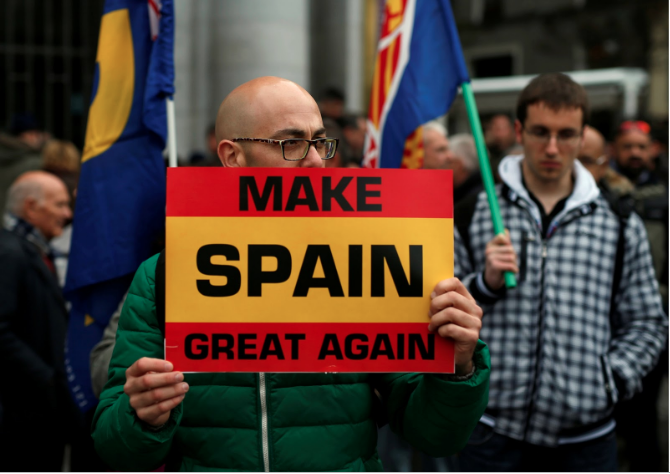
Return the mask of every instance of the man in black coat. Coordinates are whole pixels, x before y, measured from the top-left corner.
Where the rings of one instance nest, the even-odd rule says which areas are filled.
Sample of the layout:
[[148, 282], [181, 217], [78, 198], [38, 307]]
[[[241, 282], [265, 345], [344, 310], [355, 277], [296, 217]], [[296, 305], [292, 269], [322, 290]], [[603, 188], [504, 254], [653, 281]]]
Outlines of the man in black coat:
[[31, 171], [20, 176], [9, 189], [3, 228], [0, 232], [0, 363], [4, 381], [0, 384], [0, 402], [4, 412], [0, 427], [0, 471], [60, 471], [68, 432], [74, 419], [76, 408], [68, 391], [64, 360], [64, 350], [68, 315], [56, 275], [49, 241], [61, 233], [64, 225], [71, 217], [68, 193], [63, 181], [43, 171]]

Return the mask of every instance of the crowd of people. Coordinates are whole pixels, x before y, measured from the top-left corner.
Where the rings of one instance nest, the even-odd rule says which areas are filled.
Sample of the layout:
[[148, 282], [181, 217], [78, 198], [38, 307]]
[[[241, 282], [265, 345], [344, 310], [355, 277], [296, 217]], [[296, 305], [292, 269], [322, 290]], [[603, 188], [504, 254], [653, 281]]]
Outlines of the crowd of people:
[[[70, 396], [64, 364], [68, 308], [62, 295], [81, 155], [72, 143], [51, 138], [29, 114], [16, 116], [6, 134], [0, 134], [0, 203], [5, 211], [0, 240], [0, 363], [11, 382], [0, 386], [0, 471], [60, 471], [68, 445], [70, 470], [236, 470], [547, 471], [617, 471], [623, 463], [631, 471], [661, 471], [657, 405], [662, 380], [667, 377], [668, 289], [668, 149], [645, 120], [623, 120], [612, 133], [589, 126], [589, 101], [585, 89], [563, 74], [542, 74], [530, 82], [519, 96], [514, 119], [501, 113], [485, 120], [485, 138], [506, 233], [494, 236], [487, 195], [483, 188], [475, 142], [469, 133], [450, 134], [440, 120], [423, 125], [423, 169], [452, 169], [454, 196], [455, 278], [436, 283], [429, 314], [432, 330], [456, 341], [456, 374], [442, 376], [410, 374], [182, 374], [163, 359], [163, 336], [156, 311], [157, 255], [143, 264], [90, 359], [94, 392], [101, 398], [96, 410], [82, 415]], [[189, 166], [359, 167], [363, 162], [366, 116], [345, 111], [343, 93], [328, 88], [315, 100], [299, 85], [277, 78], [260, 78], [239, 86], [222, 103], [215, 122], [206, 132], [206, 151], [190, 155]], [[279, 150], [266, 143], [236, 143], [235, 136], [267, 138], [276, 130], [290, 128], [301, 135], [281, 138], [339, 138], [338, 149], [326, 156], [310, 145], [302, 161], [284, 161]], [[256, 402], [261, 385], [265, 400], [274, 400], [261, 416]], [[504, 272], [516, 274], [517, 288], [506, 289]], [[384, 417], [373, 408], [382, 402]]]

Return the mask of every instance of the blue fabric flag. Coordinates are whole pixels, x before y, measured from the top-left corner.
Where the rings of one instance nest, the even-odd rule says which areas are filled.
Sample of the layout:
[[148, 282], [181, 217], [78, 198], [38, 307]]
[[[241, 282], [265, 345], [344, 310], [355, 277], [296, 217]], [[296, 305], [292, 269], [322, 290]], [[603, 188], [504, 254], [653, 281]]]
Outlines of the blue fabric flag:
[[364, 162], [368, 167], [401, 168], [407, 138], [421, 125], [446, 113], [454, 100], [460, 85], [470, 81], [463, 57], [459, 38], [449, 0], [409, 0], [393, 1], [389, 0], [386, 4], [379, 42], [368, 122]]
[[66, 297], [71, 303], [66, 362], [71, 391], [80, 408], [86, 412], [98, 402], [92, 392], [89, 361], [90, 351], [100, 339], [110, 317], [119, 304], [141, 262], [151, 256], [153, 243], [163, 235], [165, 224], [165, 166], [162, 154], [167, 138], [166, 99], [174, 93], [173, 35], [173, 0], [107, 0], [103, 11], [95, 69], [95, 76], [73, 224], [73, 231], [65, 291]]

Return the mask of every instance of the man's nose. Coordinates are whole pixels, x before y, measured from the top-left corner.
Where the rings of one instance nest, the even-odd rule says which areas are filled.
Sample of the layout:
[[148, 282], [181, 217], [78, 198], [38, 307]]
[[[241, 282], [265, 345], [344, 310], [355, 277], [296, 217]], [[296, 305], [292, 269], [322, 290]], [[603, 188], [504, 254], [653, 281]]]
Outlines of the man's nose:
[[307, 155], [299, 163], [300, 167], [310, 168], [314, 167], [315, 168], [320, 168], [324, 166], [324, 162], [319, 155], [314, 145], [310, 145]]
[[545, 152], [548, 155], [553, 155], [551, 156], [558, 154], [558, 141], [557, 136], [554, 135], [550, 136], [550, 137], [546, 147]]

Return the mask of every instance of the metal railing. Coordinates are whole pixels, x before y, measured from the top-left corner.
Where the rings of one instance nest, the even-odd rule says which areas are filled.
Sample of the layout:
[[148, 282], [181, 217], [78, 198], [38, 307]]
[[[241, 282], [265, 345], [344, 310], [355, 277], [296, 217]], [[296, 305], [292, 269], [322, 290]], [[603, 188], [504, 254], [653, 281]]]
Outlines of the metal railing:
[[71, 140], [81, 149], [83, 144], [95, 62], [98, 32], [104, 0], [1, 0], [0, 5], [0, 67], [3, 71], [0, 75], [0, 129], [7, 130], [14, 114], [29, 113], [34, 115], [44, 130], [61, 139]]

